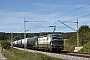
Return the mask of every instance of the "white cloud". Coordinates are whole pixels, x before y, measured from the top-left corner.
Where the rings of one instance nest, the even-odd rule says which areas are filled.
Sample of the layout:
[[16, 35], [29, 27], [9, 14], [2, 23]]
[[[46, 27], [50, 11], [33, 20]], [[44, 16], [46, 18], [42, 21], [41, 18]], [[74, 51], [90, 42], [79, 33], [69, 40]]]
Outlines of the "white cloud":
[[40, 5], [41, 6], [46, 4], [36, 3], [31, 3], [35, 5]]
[[[28, 21], [42, 21], [42, 20], [46, 22], [42, 23], [26, 23], [27, 28], [26, 26], [26, 28], [29, 29], [38, 24], [40, 26], [48, 26], [53, 25], [60, 26], [64, 26], [62, 24], [57, 21], [58, 20], [67, 21], [71, 21], [72, 18], [74, 18], [74, 16], [70, 16], [64, 15], [66, 16], [60, 16], [61, 13], [57, 13], [47, 14], [49, 15], [45, 14], [43, 14], [45, 15], [36, 13], [28, 12], [19, 12], [5, 11], [0, 11], [0, 17], [1, 15], [0, 20], [0, 24], [1, 28], [0, 26], [1, 30], [0, 31], [4, 31], [8, 32], [6, 31], [11, 32], [11, 31], [15, 32], [24, 31], [24, 18]], [[87, 23], [88, 25], [90, 24], [86, 22], [86, 21], [90, 22], [89, 20], [90, 18], [86, 17], [82, 18], [84, 19], [79, 19], [79, 23], [81, 24], [78, 25], [82, 25]], [[34, 28], [29, 32], [33, 32], [32, 31], [34, 32], [36, 30], [37, 32], [37, 29], [36, 29], [38, 26]], [[74, 23], [74, 25], [66, 23], [67, 24], [71, 26], [72, 27], [76, 25]], [[46, 30], [46, 31], [50, 29], [52, 30], [54, 29], [49, 28], [47, 29], [43, 29]], [[82, 21], [84, 23], [81, 23]], [[72, 20], [75, 21], [77, 20]]]
[[77, 8], [86, 7], [90, 7], [90, 4], [80, 5], [67, 5], [55, 4], [48, 4], [36, 3], [32, 3], [32, 4], [40, 6], [46, 6], [59, 7], [72, 7]]
[[[38, 20], [42, 21], [43, 19], [44, 21], [49, 21], [49, 23], [46, 23], [46, 22], [44, 24], [42, 23], [42, 25], [44, 25], [45, 26], [44, 24], [46, 24], [46, 26], [49, 26], [49, 24], [52, 24], [52, 21], [54, 23], [54, 21], [55, 19], [53, 19], [54, 16], [58, 15], [58, 13], [55, 14], [50, 14], [50, 15], [41, 15], [36, 13], [30, 13], [30, 12], [7, 12], [5, 13], [5, 12], [2, 12], [2, 14], [4, 14], [3, 18], [1, 16], [0, 21], [3, 21], [1, 22], [2, 24], [0, 24], [0, 25], [3, 25], [3, 28], [1, 30], [4, 30], [4, 31], [22, 31], [24, 28], [23, 26], [24, 26], [24, 16], [26, 18], [26, 20], [30, 21], [30, 20], [32, 21], [35, 20], [36, 22]], [[32, 26], [38, 24], [38, 23], [33, 23], [33, 24], [32, 23], [28, 23], [26, 24], [27, 25], [27, 29], [32, 28]], [[29, 18], [29, 17], [33, 17], [33, 19], [32, 18]], [[28, 16], [28, 17], [27, 17]], [[41, 23], [40, 23], [41, 24]], [[32, 24], [32, 25], [31, 24]], [[35, 28], [34, 29], [35, 29]]]
[[[41, 11], [51, 11], [51, 10], [60, 12], [61, 10], [68, 9], [64, 11], [66, 12], [65, 13], [69, 12], [70, 15], [71, 12], [75, 13], [73, 12], [77, 13], [78, 12], [76, 11], [81, 12], [85, 11], [83, 12], [87, 11], [90, 12], [90, 8], [89, 10], [90, 6], [89, 4], [85, 4], [84, 6], [84, 4], [72, 5], [59, 4], [48, 4], [36, 3], [31, 3], [37, 6], [38, 7], [40, 8], [36, 10]], [[83, 10], [82, 11], [82, 9], [83, 9]], [[62, 11], [62, 13], [63, 13], [63, 12]]]
[[42, 6], [48, 6], [59, 7], [69, 7], [69, 5], [64, 5], [52, 4], [47, 4], [37, 3], [33, 3], [31, 4]]

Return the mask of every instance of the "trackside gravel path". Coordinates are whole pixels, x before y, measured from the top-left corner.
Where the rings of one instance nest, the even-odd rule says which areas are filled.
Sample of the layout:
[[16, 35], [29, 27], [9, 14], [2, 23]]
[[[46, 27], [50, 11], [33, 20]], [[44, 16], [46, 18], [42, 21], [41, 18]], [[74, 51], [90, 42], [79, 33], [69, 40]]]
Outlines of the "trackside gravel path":
[[2, 50], [0, 46], [0, 60], [8, 60], [1, 52], [1, 51]]

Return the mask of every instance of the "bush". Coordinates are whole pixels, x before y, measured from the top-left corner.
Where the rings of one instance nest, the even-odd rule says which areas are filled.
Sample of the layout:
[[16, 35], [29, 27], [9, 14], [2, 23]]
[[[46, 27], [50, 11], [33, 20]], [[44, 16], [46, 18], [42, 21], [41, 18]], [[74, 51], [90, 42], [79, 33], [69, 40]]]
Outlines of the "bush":
[[6, 41], [2, 41], [1, 43], [1, 47], [5, 49], [9, 49], [10, 47], [10, 42]]
[[88, 44], [84, 44], [83, 48], [78, 52], [85, 53], [90, 53], [90, 42], [86, 43]]

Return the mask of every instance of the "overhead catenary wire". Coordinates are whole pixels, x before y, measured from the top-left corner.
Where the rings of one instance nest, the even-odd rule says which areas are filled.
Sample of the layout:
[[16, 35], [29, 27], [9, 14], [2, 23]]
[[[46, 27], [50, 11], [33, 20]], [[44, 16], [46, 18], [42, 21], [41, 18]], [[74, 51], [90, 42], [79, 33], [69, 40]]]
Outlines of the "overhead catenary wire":
[[59, 20], [58, 19], [59, 22], [66, 26], [74, 31], [75, 31], [77, 30], [73, 28], [64, 23]]
[[[71, 13], [75, 11], [85, 7], [89, 5], [90, 5], [90, 4], [86, 4], [86, 5], [81, 6], [77, 8], [70, 11], [67, 12], [69, 13], [64, 13], [60, 15], [62, 16], [66, 14]], [[62, 22], [70, 22], [73, 20], [78, 19], [80, 19], [81, 17], [85, 17], [89, 15], [90, 14], [87, 14], [77, 17], [70, 19], [69, 19], [65, 21]], [[57, 16], [57, 18], [58, 18], [58, 17]], [[69, 21], [69, 20], [70, 20], [71, 21]]]
[[43, 22], [45, 23], [39, 23], [33, 26], [26, 31], [28, 31], [40, 26], [48, 22]]
[[70, 11], [71, 12], [78, 10], [89, 5], [90, 5], [90, 4], [86, 4], [86, 5], [81, 6], [75, 9]]
[[69, 21], [63, 21], [61, 22], [66, 22], [73, 23], [71, 21], [78, 19], [80, 19], [90, 15], [90, 13], [88, 14], [87, 14], [80, 16], [70, 19], [67, 20]]

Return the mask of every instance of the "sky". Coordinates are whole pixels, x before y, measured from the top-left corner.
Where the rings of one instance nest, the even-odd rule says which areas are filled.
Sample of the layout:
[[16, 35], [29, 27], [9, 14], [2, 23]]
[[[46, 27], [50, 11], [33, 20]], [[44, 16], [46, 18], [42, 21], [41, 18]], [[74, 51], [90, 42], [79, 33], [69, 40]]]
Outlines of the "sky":
[[[79, 28], [84, 25], [88, 25], [90, 28], [90, 0], [0, 0], [0, 32], [14, 32], [21, 33], [19, 32], [23, 33], [24, 31], [24, 20], [29, 22], [25, 22], [26, 32], [30, 33], [45, 32], [53, 32], [54, 28], [49, 26], [56, 26], [56, 28], [55, 32], [76, 32], [73, 30], [77, 30], [77, 23], [74, 22], [77, 22], [77, 18], [78, 20], [78, 28]], [[60, 23], [62, 22], [65, 24]], [[72, 27], [74, 29], [71, 29]], [[68, 25], [69, 27], [67, 27]], [[69, 28], [70, 26], [71, 28]]]

